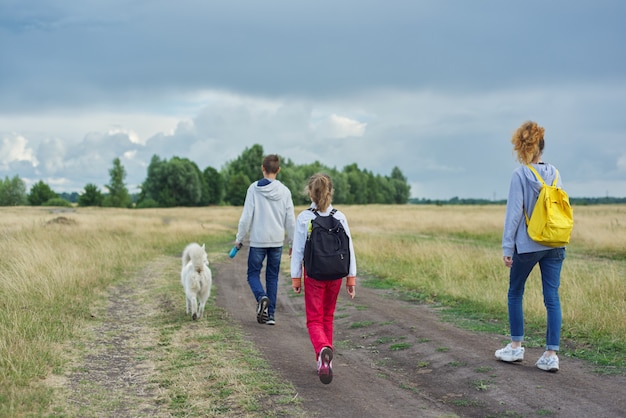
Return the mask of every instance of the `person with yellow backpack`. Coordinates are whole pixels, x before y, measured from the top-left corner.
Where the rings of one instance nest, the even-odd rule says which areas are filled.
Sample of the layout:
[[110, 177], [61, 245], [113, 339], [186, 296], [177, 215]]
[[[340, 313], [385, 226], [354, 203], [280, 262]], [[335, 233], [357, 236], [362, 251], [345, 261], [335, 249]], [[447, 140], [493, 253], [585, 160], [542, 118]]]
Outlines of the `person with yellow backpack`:
[[[511, 179], [506, 207], [504, 228], [502, 238], [503, 260], [506, 267], [510, 268], [508, 295], [508, 309], [511, 341], [503, 348], [496, 350], [495, 357], [503, 362], [516, 362], [524, 360], [524, 327], [523, 298], [526, 281], [535, 265], [540, 265], [543, 295], [547, 314], [547, 322], [545, 351], [535, 364], [539, 369], [551, 372], [559, 371], [559, 360], [557, 354], [559, 350], [562, 315], [559, 294], [561, 268], [566, 254], [566, 247], [573, 225], [573, 213], [566, 193], [562, 190], [561, 177], [557, 169], [552, 165], [541, 161], [545, 144], [543, 127], [532, 121], [527, 121], [518, 128], [511, 139], [518, 160], [522, 165], [514, 170]], [[543, 200], [537, 200], [541, 194]]]

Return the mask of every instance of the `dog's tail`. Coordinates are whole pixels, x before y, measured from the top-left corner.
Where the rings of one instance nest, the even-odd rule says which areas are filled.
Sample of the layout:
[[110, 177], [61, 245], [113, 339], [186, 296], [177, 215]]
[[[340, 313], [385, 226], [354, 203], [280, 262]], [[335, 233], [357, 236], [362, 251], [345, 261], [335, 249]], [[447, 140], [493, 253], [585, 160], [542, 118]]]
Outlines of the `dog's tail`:
[[195, 271], [199, 273], [203, 271], [208, 265], [208, 259], [205, 248], [204, 244], [201, 246], [197, 245], [192, 248], [189, 255], [190, 260], [193, 265]]
[[191, 260], [190, 254], [191, 248], [193, 244], [188, 244], [190, 245], [186, 246], [183, 252], [182, 257], [182, 267], [184, 268]]
[[194, 241], [186, 246], [183, 252], [182, 257], [182, 265], [183, 269], [190, 261], [194, 264], [194, 267], [198, 267], [197, 265], [198, 261], [198, 257], [208, 266], [209, 263], [205, 248], [205, 243], [201, 246]]

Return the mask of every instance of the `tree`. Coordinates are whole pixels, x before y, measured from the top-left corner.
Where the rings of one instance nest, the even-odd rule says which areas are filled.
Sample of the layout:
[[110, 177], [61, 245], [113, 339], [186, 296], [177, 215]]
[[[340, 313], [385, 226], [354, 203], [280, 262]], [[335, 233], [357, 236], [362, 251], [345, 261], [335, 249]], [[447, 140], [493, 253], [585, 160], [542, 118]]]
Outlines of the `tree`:
[[108, 189], [109, 193], [104, 200], [103, 205], [109, 207], [129, 207], [131, 203], [131, 199], [125, 184], [124, 180], [126, 176], [126, 172], [118, 157], [113, 160], [113, 168], [109, 170], [110, 178], [110, 184], [104, 186]]
[[247, 176], [241, 173], [237, 173], [237, 174], [230, 176], [227, 187], [227, 192], [225, 197], [225, 201], [231, 205], [236, 206], [241, 206], [244, 204], [247, 190], [251, 182]]
[[[146, 178], [140, 187], [141, 190], [139, 195], [138, 206], [143, 206], [144, 202], [150, 201], [150, 202], [158, 202], [158, 197], [160, 192], [164, 186], [163, 181], [164, 174], [163, 171], [166, 160], [161, 160], [155, 153], [152, 157], [147, 170], [147, 176]], [[149, 208], [153, 205], [150, 203]]]
[[33, 206], [40, 206], [49, 200], [58, 197], [57, 193], [56, 193], [46, 184], [41, 180], [32, 186], [30, 192], [27, 197], [29, 204]]
[[87, 206], [102, 206], [104, 197], [96, 185], [89, 182], [84, 188], [84, 192], [78, 197], [78, 206], [86, 207]]
[[215, 168], [211, 167], [207, 167], [203, 173], [204, 180], [207, 186], [207, 204], [212, 205], [217, 205], [221, 203], [224, 196], [225, 190], [225, 185], [223, 177]]
[[338, 171], [334, 169], [328, 173], [331, 177], [333, 181], [333, 186], [335, 191], [333, 197], [333, 202], [339, 204], [346, 204], [350, 198], [351, 192], [351, 187], [349, 183], [347, 174]]
[[348, 198], [349, 200], [345, 203], [354, 204], [363, 204], [370, 203], [367, 199], [367, 177], [358, 167], [356, 163], [350, 165], [345, 167], [343, 171], [347, 176], [348, 183], [350, 188]]
[[[223, 204], [240, 205], [244, 202], [247, 189], [251, 182], [262, 177], [261, 166], [264, 155], [262, 145], [256, 144], [245, 150], [239, 157], [225, 164], [219, 172], [212, 167], [208, 167], [201, 173], [196, 164], [186, 159], [175, 157], [169, 161], [160, 159], [157, 155], [153, 156], [148, 169], [148, 176], [142, 185], [137, 207], [197, 206]], [[339, 204], [369, 204], [373, 203], [390, 204], [407, 204], [410, 194], [410, 188], [406, 179], [398, 167], [394, 167], [390, 176], [385, 176], [360, 169], [356, 163], [344, 167], [342, 171], [324, 165], [318, 161], [303, 165], [296, 165], [291, 160], [281, 157], [281, 170], [277, 177], [290, 190], [295, 205], [303, 205], [311, 203], [309, 197], [305, 190], [310, 176], [319, 172], [327, 173], [333, 179], [334, 191], [333, 202]]]
[[395, 203], [395, 189], [392, 183], [391, 184], [392, 180], [387, 177], [377, 176], [377, 186], [379, 189], [380, 201], [375, 203], [391, 204]]
[[4, 180], [0, 180], [0, 206], [17, 206], [26, 205], [27, 203], [26, 187], [22, 179], [21, 179], [16, 174], [13, 178], [9, 179], [7, 175]]
[[410, 197], [410, 186], [407, 182], [407, 178], [403, 174], [399, 168], [396, 166], [392, 169], [391, 178], [391, 183], [394, 189], [394, 199], [393, 203], [402, 204], [407, 203]]
[[[262, 174], [261, 169], [261, 164], [263, 164], [263, 148], [260, 144], [255, 144], [251, 147], [245, 149], [237, 159], [226, 164], [224, 172], [224, 176], [226, 184], [226, 191], [224, 200], [232, 205], [243, 205], [248, 187], [253, 180], [261, 178]], [[248, 180], [245, 187], [241, 184], [244, 179]], [[234, 202], [242, 202], [240, 203], [232, 203]]]
[[293, 201], [295, 205], [310, 203], [310, 199], [308, 198], [308, 194], [304, 193], [306, 182], [301, 173], [293, 166], [289, 164], [281, 164], [281, 169], [277, 178], [279, 180], [291, 191]]
[[165, 182], [174, 206], [198, 206], [201, 201], [203, 184], [204, 180], [201, 173], [196, 164], [185, 158], [173, 157], [166, 165], [165, 171], [166, 175]]
[[186, 158], [174, 157], [169, 161], [161, 160], [158, 156], [154, 155], [148, 168], [148, 176], [142, 185], [138, 205], [143, 208], [155, 201], [159, 207], [190, 206], [208, 205], [209, 192], [204, 176], [195, 163]]
[[247, 177], [251, 181], [259, 178], [262, 176], [261, 167], [264, 157], [263, 148], [260, 144], [255, 144], [250, 148], [246, 148], [238, 158], [227, 164], [229, 175], [234, 175], [241, 174]]

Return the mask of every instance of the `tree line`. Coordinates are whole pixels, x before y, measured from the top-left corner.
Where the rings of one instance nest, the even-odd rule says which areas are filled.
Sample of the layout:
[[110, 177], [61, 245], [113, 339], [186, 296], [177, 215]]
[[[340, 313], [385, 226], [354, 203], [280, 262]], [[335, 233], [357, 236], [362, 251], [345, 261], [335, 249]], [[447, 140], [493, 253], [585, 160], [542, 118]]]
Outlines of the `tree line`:
[[[456, 197], [448, 199], [438, 199], [412, 198], [408, 200], [408, 204], [425, 205], [506, 205], [507, 201], [506, 199], [494, 200], [474, 198], [468, 198], [464, 199]], [[626, 204], [626, 198], [612, 197], [611, 196], [594, 198], [588, 197], [570, 197], [569, 199], [571, 206], [605, 205], [616, 204]]]
[[[113, 160], [113, 166], [109, 171], [110, 181], [105, 187], [107, 191], [101, 191], [96, 184], [87, 183], [81, 193], [57, 194], [43, 181], [36, 182], [27, 194], [24, 182], [17, 176], [0, 180], [0, 206], [30, 205], [71, 206], [74, 200], [79, 206], [132, 207], [144, 208], [157, 207], [224, 205], [242, 206], [244, 202], [247, 189], [251, 183], [261, 177], [261, 163], [264, 156], [263, 147], [256, 143], [235, 159], [226, 163], [220, 171], [210, 166], [201, 171], [196, 163], [186, 158], [172, 157], [169, 161], [154, 154], [147, 169], [147, 175], [137, 195], [130, 195], [125, 183], [126, 172], [118, 157]], [[290, 189], [295, 205], [309, 204], [305, 188], [309, 177], [318, 172], [325, 172], [332, 177], [335, 189], [333, 201], [339, 204], [404, 204], [409, 201], [410, 189], [406, 178], [398, 167], [394, 167], [389, 176], [382, 176], [352, 164], [339, 169], [327, 167], [318, 161], [300, 166], [281, 156], [281, 170], [277, 178]]]

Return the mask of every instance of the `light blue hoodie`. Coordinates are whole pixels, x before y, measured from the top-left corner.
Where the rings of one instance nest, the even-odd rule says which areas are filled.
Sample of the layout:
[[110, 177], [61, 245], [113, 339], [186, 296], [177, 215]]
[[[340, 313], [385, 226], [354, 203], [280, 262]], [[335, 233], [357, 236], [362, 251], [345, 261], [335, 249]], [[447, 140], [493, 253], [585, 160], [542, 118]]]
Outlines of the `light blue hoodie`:
[[251, 184], [248, 188], [241, 217], [239, 221], [236, 242], [242, 242], [249, 232], [251, 247], [267, 248], [280, 247], [284, 246], [286, 236], [290, 245], [293, 240], [295, 225], [295, 218], [293, 202], [290, 190], [278, 180], [270, 180], [265, 178]]
[[[524, 165], [515, 169], [512, 174], [506, 208], [504, 227], [502, 242], [503, 256], [512, 256], [516, 247], [519, 254], [548, 250], [554, 248], [539, 244], [532, 240], [527, 233], [524, 209], [530, 218], [542, 185], [533, 172]], [[533, 164], [533, 166], [547, 184], [551, 186], [557, 174], [557, 170], [553, 165], [545, 163]], [[556, 187], [562, 187], [560, 171]]]

